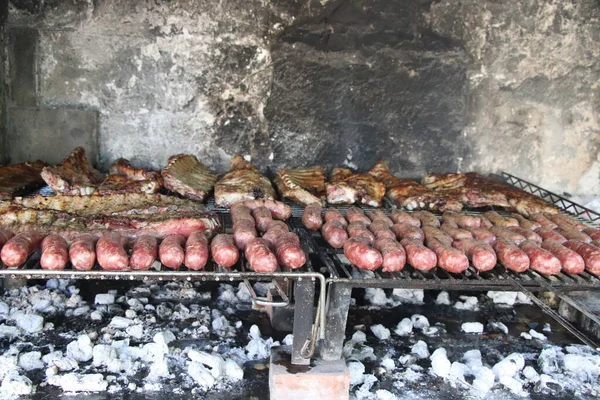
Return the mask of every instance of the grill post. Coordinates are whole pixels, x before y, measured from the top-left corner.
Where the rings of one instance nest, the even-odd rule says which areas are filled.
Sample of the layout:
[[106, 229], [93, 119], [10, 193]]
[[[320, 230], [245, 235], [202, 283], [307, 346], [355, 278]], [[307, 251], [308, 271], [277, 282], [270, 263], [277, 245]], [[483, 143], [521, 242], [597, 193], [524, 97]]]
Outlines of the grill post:
[[295, 365], [309, 365], [312, 355], [309, 348], [313, 335], [314, 311], [315, 280], [307, 277], [295, 280], [294, 289], [294, 311], [293, 334], [292, 355], [291, 362]]
[[345, 337], [346, 326], [351, 299], [352, 286], [338, 283], [330, 283], [325, 311], [326, 315], [326, 331], [325, 338], [322, 342], [320, 348], [320, 355], [323, 360], [328, 361], [339, 360], [342, 356], [343, 345]]

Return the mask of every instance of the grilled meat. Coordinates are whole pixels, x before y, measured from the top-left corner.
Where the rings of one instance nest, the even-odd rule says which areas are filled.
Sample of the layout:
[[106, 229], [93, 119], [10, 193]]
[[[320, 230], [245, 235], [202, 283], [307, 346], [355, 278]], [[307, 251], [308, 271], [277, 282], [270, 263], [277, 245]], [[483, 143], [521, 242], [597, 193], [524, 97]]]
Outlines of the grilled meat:
[[274, 200], [276, 196], [275, 191], [269, 179], [260, 173], [258, 169], [246, 161], [241, 156], [237, 156], [232, 159], [230, 171], [223, 176], [215, 185], [215, 205], [222, 207], [229, 207], [233, 204], [247, 200], [260, 199], [265, 199]]
[[44, 185], [44, 181], [40, 174], [47, 164], [41, 161], [37, 161], [33, 162], [28, 162], [10, 165], [0, 166], [0, 199], [10, 199], [15, 195], [24, 192], [36, 189]]
[[196, 156], [192, 155], [181, 154], [170, 157], [167, 165], [162, 171], [162, 176], [164, 179], [164, 187], [183, 196], [194, 200], [203, 201], [212, 190], [219, 176], [212, 171], [198, 160]]
[[355, 173], [350, 170], [345, 168], [334, 168], [331, 177], [330, 182], [326, 184], [327, 198], [328, 203], [333, 204], [348, 204], [361, 203], [376, 207], [381, 206], [382, 199], [385, 194], [385, 185], [370, 174]]
[[492, 206], [499, 206], [510, 210], [514, 210], [526, 216], [534, 213], [545, 212], [555, 214], [558, 210], [541, 199], [520, 189], [513, 187], [495, 179], [487, 177], [474, 173], [467, 173], [465, 174], [429, 174], [422, 179], [422, 184], [426, 187], [440, 193], [457, 196], [465, 204], [473, 208]]
[[163, 180], [159, 172], [143, 168], [137, 169], [132, 167], [128, 160], [122, 159], [118, 159], [110, 168], [109, 175], [98, 188], [98, 194], [103, 195], [109, 194], [130, 193], [156, 193], [163, 187]]
[[380, 160], [371, 169], [369, 173], [385, 184], [386, 190], [386, 197], [398, 206], [402, 207], [409, 210], [420, 209], [427, 209], [441, 211], [460, 211], [462, 208], [462, 204], [456, 196], [448, 195], [437, 193], [425, 187], [414, 181], [405, 179], [401, 179], [393, 175], [389, 172], [389, 168], [386, 162]]
[[314, 167], [306, 169], [280, 169], [274, 179], [277, 188], [283, 197], [289, 198], [304, 205], [308, 205], [312, 203], [322, 203], [322, 200], [325, 195], [325, 174], [322, 167]]
[[43, 179], [57, 194], [72, 195], [89, 195], [96, 191], [96, 188], [104, 181], [104, 175], [92, 167], [87, 158], [85, 151], [82, 147], [78, 147], [66, 158], [59, 165], [43, 168], [41, 175]]

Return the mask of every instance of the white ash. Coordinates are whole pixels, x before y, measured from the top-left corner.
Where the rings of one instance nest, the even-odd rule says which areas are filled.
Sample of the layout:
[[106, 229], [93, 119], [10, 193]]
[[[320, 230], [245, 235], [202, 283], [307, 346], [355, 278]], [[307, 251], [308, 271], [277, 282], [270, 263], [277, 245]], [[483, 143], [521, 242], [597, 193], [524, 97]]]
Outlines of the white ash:
[[508, 334], [509, 332], [508, 328], [504, 323], [500, 322], [489, 322], [487, 325], [487, 330], [490, 332], [501, 332], [505, 334]]
[[388, 371], [392, 371], [396, 369], [396, 365], [393, 359], [389, 357], [385, 356], [380, 362], [380, 365]]
[[358, 330], [354, 332], [351, 338], [351, 341], [358, 343], [365, 343], [367, 340], [366, 334], [362, 331]]
[[529, 334], [530, 334], [532, 338], [542, 341], [546, 341], [547, 339], [547, 337], [543, 334], [538, 332], [533, 329], [530, 329]]
[[11, 315], [11, 316], [15, 321], [18, 328], [23, 332], [29, 334], [33, 334], [38, 333], [42, 331], [44, 326], [44, 319], [42, 316], [35, 314], [26, 314], [20, 311]]
[[429, 357], [430, 355], [428, 348], [427, 343], [421, 340], [418, 341], [418, 342], [411, 347], [411, 353], [415, 355], [420, 359], [424, 359]]
[[436, 304], [439, 305], [451, 305], [450, 296], [449, 298], [449, 293], [445, 291], [443, 291], [439, 293], [435, 301]]
[[399, 336], [408, 336], [412, 334], [413, 328], [413, 324], [412, 320], [408, 318], [404, 318], [399, 322], [394, 331], [395, 334]]
[[92, 359], [93, 355], [93, 346], [91, 340], [88, 335], [81, 335], [77, 340], [72, 342], [67, 345], [66, 352], [66, 356], [75, 360], [79, 362], [86, 362]]
[[483, 333], [483, 331], [484, 327], [482, 323], [478, 322], [466, 322], [461, 325], [461, 331], [465, 332], [466, 333], [474, 333], [478, 334]]
[[492, 370], [497, 379], [499, 379], [504, 376], [513, 377], [523, 369], [525, 365], [525, 360], [522, 354], [516, 353], [512, 353], [502, 360], [493, 366]]
[[471, 296], [460, 296], [458, 301], [454, 304], [454, 308], [458, 309], [459, 310], [474, 311], [478, 311], [479, 310], [478, 301], [477, 297]]
[[376, 393], [377, 399], [382, 400], [395, 400], [399, 398], [391, 392], [387, 390], [383, 389], [380, 389], [376, 391]]
[[406, 304], [422, 305], [424, 297], [424, 289], [393, 289], [392, 294], [392, 298], [395, 305]]
[[107, 390], [108, 384], [102, 374], [83, 374], [70, 373], [63, 375], [55, 375], [47, 379], [48, 384], [61, 387], [64, 392], [101, 392]]
[[372, 325], [370, 328], [372, 333], [380, 340], [385, 340], [389, 339], [391, 334], [389, 329], [385, 328], [384, 326], [380, 324], [375, 324], [377, 325]]
[[510, 306], [517, 304], [532, 304], [531, 300], [524, 294], [520, 292], [502, 291], [488, 291], [486, 295], [496, 304], [502, 304]]
[[346, 362], [348, 368], [350, 380], [350, 386], [355, 386], [362, 383], [364, 380], [365, 367], [363, 363], [358, 360], [351, 359]]
[[520, 381], [510, 376], [501, 376], [499, 379], [499, 383], [503, 385], [504, 387], [508, 389], [514, 394], [518, 396], [523, 397], [527, 396], [527, 392], [523, 390], [523, 383]]
[[552, 331], [551, 326], [549, 323], [545, 323], [542, 330], [545, 332], [550, 332]]
[[105, 293], [101, 294], [97, 294], [95, 297], [94, 304], [104, 305], [108, 305], [116, 303], [115, 302], [115, 295], [111, 293]]
[[424, 316], [419, 314], [415, 314], [411, 316], [411, 320], [414, 329], [419, 329], [421, 330], [430, 326], [429, 320]]
[[271, 352], [271, 347], [279, 346], [279, 342], [275, 341], [275, 343], [272, 338], [264, 339], [262, 338], [261, 333], [257, 325], [253, 325], [250, 329], [249, 337], [250, 341], [245, 348], [247, 355], [248, 359], [251, 360], [265, 359], [269, 357]]
[[374, 385], [378, 380], [373, 374], [364, 374], [362, 383], [355, 392], [356, 399], [360, 400], [363, 399], [369, 399], [372, 395], [370, 392]]
[[392, 300], [388, 298], [384, 290], [379, 288], [366, 288], [365, 291], [365, 301], [369, 304], [373, 306], [380, 307], [387, 306]]
[[443, 348], [438, 348], [432, 353], [430, 357], [431, 363], [431, 371], [436, 375], [444, 378], [449, 376], [451, 367], [451, 363], [448, 358], [446, 350]]
[[33, 351], [31, 352], [21, 353], [19, 356], [18, 366], [26, 371], [30, 371], [38, 369], [44, 369], [44, 364], [41, 359], [42, 355], [40, 351]]
[[529, 333], [525, 332], [522, 332], [520, 335], [520, 337], [524, 338], [526, 340], [531, 340], [532, 338], [532, 337]]

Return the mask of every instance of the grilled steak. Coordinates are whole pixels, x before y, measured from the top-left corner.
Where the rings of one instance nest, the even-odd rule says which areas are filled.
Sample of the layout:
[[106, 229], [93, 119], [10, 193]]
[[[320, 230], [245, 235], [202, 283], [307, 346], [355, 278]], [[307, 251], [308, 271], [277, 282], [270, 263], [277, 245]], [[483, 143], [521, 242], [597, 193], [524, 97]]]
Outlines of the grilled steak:
[[333, 204], [353, 204], [357, 202], [375, 207], [379, 207], [385, 194], [385, 185], [370, 174], [353, 173], [350, 169], [342, 168], [334, 168], [332, 174], [330, 182], [326, 184], [327, 198], [328, 203]]
[[141, 168], [137, 169], [132, 167], [128, 160], [122, 159], [118, 159], [110, 168], [109, 175], [98, 188], [98, 194], [103, 195], [125, 193], [155, 193], [159, 191], [163, 185], [163, 181], [160, 172]]
[[194, 200], [203, 201], [212, 190], [219, 175], [212, 171], [198, 160], [195, 156], [191, 155], [180, 154], [170, 157], [167, 165], [161, 172], [164, 182], [166, 188], [183, 196]]
[[247, 200], [262, 199], [274, 200], [276, 196], [275, 191], [268, 178], [261, 174], [258, 169], [246, 161], [241, 156], [237, 156], [232, 159], [230, 171], [223, 176], [215, 185], [215, 205], [222, 207], [229, 207], [233, 204]]
[[325, 195], [325, 174], [322, 167], [314, 167], [306, 169], [280, 169], [274, 179], [277, 188], [283, 197], [289, 198], [304, 205], [308, 205], [312, 203], [322, 203], [322, 199]]
[[386, 190], [386, 197], [395, 204], [408, 210], [421, 209], [427, 209], [441, 211], [460, 211], [462, 208], [462, 204], [456, 196], [448, 195], [437, 193], [425, 187], [414, 181], [405, 179], [401, 179], [393, 175], [389, 172], [389, 168], [386, 162], [380, 160], [371, 169], [369, 173], [385, 184]]
[[17, 164], [0, 166], [0, 200], [9, 199], [19, 193], [36, 189], [44, 185], [44, 181], [40, 174], [47, 164], [41, 161], [36, 161], [34, 162], [28, 162]]
[[85, 151], [82, 147], [78, 147], [66, 158], [58, 165], [44, 168], [41, 173], [43, 179], [57, 194], [72, 195], [91, 195], [103, 181], [105, 177], [99, 171], [95, 170], [89, 162], [85, 153]]
[[510, 210], [514, 210], [526, 216], [536, 213], [545, 212], [555, 214], [559, 210], [536, 196], [492, 178], [482, 176], [473, 172], [464, 174], [430, 174], [425, 176], [422, 180], [422, 184], [426, 187], [439, 193], [457, 196], [465, 204], [473, 208], [492, 206], [499, 206]]

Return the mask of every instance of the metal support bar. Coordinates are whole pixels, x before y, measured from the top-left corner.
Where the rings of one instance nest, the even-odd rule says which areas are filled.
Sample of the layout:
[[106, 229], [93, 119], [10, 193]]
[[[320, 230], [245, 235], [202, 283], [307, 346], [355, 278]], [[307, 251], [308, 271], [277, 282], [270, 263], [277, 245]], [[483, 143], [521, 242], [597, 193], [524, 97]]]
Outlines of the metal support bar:
[[294, 313], [292, 355], [291, 362], [295, 365], [309, 365], [312, 354], [311, 348], [314, 348], [313, 342], [314, 308], [315, 281], [311, 279], [301, 279], [295, 281], [294, 296], [295, 302]]
[[330, 283], [328, 292], [327, 303], [325, 308], [326, 316], [325, 339], [321, 342], [320, 351], [321, 358], [326, 361], [339, 360], [342, 356], [343, 345], [345, 338], [345, 333], [349, 309], [350, 308], [352, 287], [349, 285], [334, 283]]

